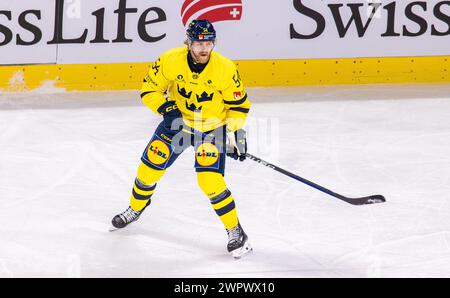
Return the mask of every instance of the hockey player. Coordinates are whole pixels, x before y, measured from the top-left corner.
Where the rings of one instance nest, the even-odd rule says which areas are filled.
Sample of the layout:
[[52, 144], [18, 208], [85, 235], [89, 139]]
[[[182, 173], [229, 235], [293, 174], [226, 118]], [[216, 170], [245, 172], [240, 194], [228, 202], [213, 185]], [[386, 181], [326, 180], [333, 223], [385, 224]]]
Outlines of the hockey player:
[[[129, 208], [112, 219], [112, 223], [115, 228], [123, 228], [132, 222], [136, 221], [150, 202], [158, 181], [187, 146], [194, 146], [195, 156], [195, 166], [198, 184], [209, 200], [224, 226], [228, 235], [227, 249], [235, 258], [239, 258], [252, 250], [248, 242], [248, 238], [239, 222], [233, 197], [224, 180], [225, 155], [244, 161], [247, 148], [245, 131], [242, 129], [251, 105], [238, 72], [234, 63], [213, 50], [215, 45], [216, 31], [208, 20], [194, 20], [188, 25], [186, 46], [169, 50], [153, 63], [144, 79], [141, 94], [142, 102], [157, 114], [162, 115], [163, 120], [157, 128], [142, 156], [132, 191]], [[227, 152], [226, 140], [227, 136], [229, 143]]]

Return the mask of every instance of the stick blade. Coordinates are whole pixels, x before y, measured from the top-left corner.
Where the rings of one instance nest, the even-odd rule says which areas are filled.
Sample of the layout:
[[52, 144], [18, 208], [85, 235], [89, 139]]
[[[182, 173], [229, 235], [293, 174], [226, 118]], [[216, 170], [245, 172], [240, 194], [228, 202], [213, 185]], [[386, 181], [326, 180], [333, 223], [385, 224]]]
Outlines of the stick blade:
[[386, 202], [385, 196], [379, 195], [371, 195], [373, 196], [369, 196], [360, 198], [354, 198], [346, 199], [345, 201], [351, 204], [356, 205], [364, 205], [382, 203]]

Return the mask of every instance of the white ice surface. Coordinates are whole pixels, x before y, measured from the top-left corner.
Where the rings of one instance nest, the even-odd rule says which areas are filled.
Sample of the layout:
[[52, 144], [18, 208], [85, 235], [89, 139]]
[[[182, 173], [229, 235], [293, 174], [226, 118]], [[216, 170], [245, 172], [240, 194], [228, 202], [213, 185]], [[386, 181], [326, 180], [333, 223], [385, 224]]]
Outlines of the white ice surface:
[[159, 121], [147, 108], [140, 104], [138, 92], [60, 93], [38, 92], [0, 95], [0, 277], [380, 277], [450, 277], [450, 85], [406, 85], [287, 88], [260, 88], [248, 89], [253, 105], [249, 122], [250, 152], [297, 174], [347, 196], [384, 195], [388, 203], [368, 206], [352, 206], [251, 161], [239, 162], [227, 160], [227, 183], [235, 198], [240, 219], [254, 247], [253, 255], [234, 261], [226, 251], [226, 233], [206, 198], [198, 188], [193, 167], [193, 150], [187, 150], [161, 180], [149, 207], [139, 221], [120, 231], [108, 232], [111, 218], [128, 206], [130, 192], [141, 154]]

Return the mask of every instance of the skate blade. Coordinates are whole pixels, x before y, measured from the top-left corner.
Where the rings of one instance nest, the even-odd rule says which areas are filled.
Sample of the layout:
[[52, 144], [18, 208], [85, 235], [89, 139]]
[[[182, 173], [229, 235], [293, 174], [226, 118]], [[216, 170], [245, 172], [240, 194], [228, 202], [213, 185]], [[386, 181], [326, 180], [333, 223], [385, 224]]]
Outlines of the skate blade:
[[232, 250], [232, 254], [235, 259], [239, 259], [245, 256], [254, 250], [252, 249], [251, 245], [247, 242], [246, 242], [243, 247], [240, 248], [233, 251]]
[[113, 226], [110, 226], [108, 230], [109, 232], [113, 232], [118, 230], [120, 229]]

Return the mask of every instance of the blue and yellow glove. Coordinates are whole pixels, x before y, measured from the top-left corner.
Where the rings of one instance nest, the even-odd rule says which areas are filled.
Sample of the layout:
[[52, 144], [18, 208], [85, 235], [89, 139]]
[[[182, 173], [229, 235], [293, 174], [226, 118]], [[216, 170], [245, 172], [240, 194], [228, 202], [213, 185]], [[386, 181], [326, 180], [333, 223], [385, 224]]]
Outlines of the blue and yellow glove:
[[227, 156], [231, 157], [236, 160], [244, 161], [246, 159], [247, 147], [246, 134], [245, 130], [241, 129], [236, 130], [238, 131], [232, 132], [227, 132], [227, 134], [229, 142], [227, 145]]
[[168, 101], [159, 107], [158, 112], [159, 113], [163, 116], [164, 128], [169, 131], [177, 131], [176, 127], [173, 127], [173, 122], [177, 119], [182, 118], [182, 115], [174, 101]]

